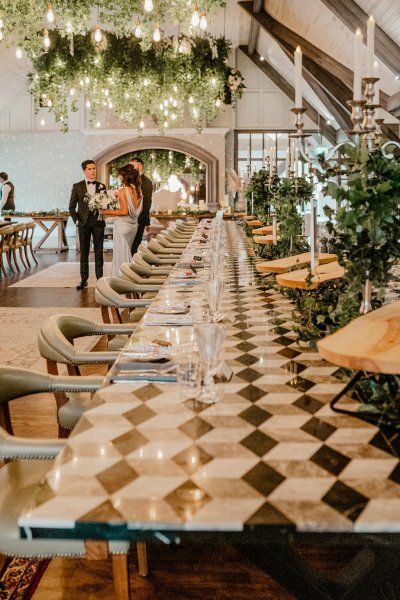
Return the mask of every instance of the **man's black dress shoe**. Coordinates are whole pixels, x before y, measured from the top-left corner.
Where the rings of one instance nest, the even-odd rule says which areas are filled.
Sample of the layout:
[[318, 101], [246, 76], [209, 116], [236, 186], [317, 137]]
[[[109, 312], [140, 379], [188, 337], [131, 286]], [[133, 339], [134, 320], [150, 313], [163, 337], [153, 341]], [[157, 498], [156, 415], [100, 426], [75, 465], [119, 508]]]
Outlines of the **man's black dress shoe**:
[[87, 287], [88, 284], [87, 281], [85, 282], [82, 281], [79, 285], [76, 286], [76, 290], [81, 290]]

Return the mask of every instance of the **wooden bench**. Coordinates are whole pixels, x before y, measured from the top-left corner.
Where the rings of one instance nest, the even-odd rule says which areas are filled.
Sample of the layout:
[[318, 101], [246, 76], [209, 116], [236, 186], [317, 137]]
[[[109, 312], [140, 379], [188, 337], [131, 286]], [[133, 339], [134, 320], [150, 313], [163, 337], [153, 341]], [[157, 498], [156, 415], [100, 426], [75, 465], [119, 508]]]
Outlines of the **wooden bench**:
[[342, 391], [334, 397], [330, 404], [331, 408], [336, 412], [353, 416], [380, 425], [391, 425], [395, 422], [398, 426], [399, 421], [378, 412], [361, 411], [356, 413], [336, 406], [337, 402], [356, 385], [364, 372], [376, 374], [395, 375], [400, 375], [400, 300], [370, 312], [355, 319], [344, 327], [317, 342], [318, 351], [322, 358], [335, 365], [356, 371]]
[[259, 228], [253, 229], [251, 233], [252, 233], [253, 236], [256, 235], [272, 234], [273, 230], [273, 226], [271, 225], [269, 226], [264, 226]]
[[361, 370], [374, 373], [393, 374], [400, 374], [400, 300], [361, 316], [353, 320], [347, 325], [333, 334], [324, 338], [318, 342], [318, 351], [324, 359], [336, 365], [355, 370]]
[[312, 277], [310, 284], [307, 280], [309, 276], [309, 269], [304, 269], [291, 271], [288, 273], [278, 274], [276, 280], [279, 285], [299, 289], [312, 290], [318, 288], [319, 285], [324, 282], [340, 278], [344, 276], [344, 268], [339, 265], [338, 262], [332, 262], [327, 264], [321, 265], [316, 268], [315, 273]]
[[[261, 273], [285, 273], [291, 270], [295, 267], [302, 267], [307, 265], [311, 260], [311, 253], [309, 252], [304, 253], [270, 261], [256, 264], [256, 270]], [[337, 257], [335, 254], [319, 253], [318, 258], [321, 265], [336, 261], [337, 261]]]

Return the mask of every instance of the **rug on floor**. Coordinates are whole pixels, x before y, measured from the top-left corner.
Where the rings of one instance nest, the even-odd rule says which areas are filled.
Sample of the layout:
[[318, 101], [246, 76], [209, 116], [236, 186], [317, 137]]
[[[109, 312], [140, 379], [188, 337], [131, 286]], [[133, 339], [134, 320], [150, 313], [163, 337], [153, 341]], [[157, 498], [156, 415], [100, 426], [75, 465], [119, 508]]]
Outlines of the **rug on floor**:
[[[2, 307], [0, 313], [0, 350], [1, 364], [5, 364], [42, 371], [46, 371], [45, 361], [40, 355], [37, 343], [38, 332], [43, 321], [52, 314], [69, 314], [76, 315], [97, 323], [102, 323], [100, 308], [80, 308], [62, 307], [24, 308]], [[76, 340], [75, 344], [78, 349], [85, 350], [92, 348], [99, 338], [95, 336]]]
[[[59, 262], [45, 269], [9, 286], [10, 287], [47, 287], [52, 288], [56, 287], [67, 288], [75, 288], [80, 281], [80, 262]], [[94, 263], [89, 263], [89, 274], [88, 287], [95, 287], [96, 280], [95, 273], [95, 267]], [[111, 275], [111, 262], [104, 262], [104, 276]]]
[[39, 560], [19, 558], [7, 558], [4, 566], [0, 574], [0, 600], [30, 600], [34, 593], [46, 569], [51, 560]]

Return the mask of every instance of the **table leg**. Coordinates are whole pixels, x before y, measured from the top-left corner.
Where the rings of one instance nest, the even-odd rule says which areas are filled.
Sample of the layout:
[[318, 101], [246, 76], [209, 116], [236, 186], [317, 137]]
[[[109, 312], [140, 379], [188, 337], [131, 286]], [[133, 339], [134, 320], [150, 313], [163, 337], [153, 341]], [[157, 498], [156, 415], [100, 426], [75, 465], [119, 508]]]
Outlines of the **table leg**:
[[290, 592], [299, 600], [366, 600], [366, 598], [379, 597], [390, 599], [398, 598], [397, 574], [400, 564], [400, 554], [397, 548], [376, 537], [368, 541], [360, 540], [362, 546], [344, 569], [328, 578], [316, 570], [304, 560], [294, 547], [293, 542], [279, 544], [239, 546], [239, 550], [255, 564], [266, 572]]
[[41, 228], [45, 233], [39, 241], [34, 248], [34, 251], [40, 250], [42, 246], [47, 239], [57, 226], [57, 222], [52, 222], [54, 223], [50, 226], [52, 227], [47, 227], [43, 221], [39, 220], [35, 220], [35, 221]]

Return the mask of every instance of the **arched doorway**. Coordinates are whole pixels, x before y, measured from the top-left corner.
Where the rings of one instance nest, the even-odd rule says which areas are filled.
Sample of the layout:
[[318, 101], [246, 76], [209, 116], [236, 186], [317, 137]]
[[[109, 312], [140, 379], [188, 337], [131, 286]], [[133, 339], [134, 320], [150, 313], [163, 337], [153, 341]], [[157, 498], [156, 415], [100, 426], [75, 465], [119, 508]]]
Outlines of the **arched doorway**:
[[100, 180], [106, 181], [108, 177], [107, 166], [109, 162], [126, 153], [137, 151], [143, 149], [163, 149], [181, 152], [190, 156], [204, 163], [206, 170], [206, 202], [209, 210], [218, 210], [218, 205], [217, 201], [218, 195], [218, 159], [214, 156], [202, 148], [196, 145], [180, 139], [166, 136], [145, 136], [143, 137], [124, 141], [112, 146], [98, 154], [94, 159], [97, 164]]

